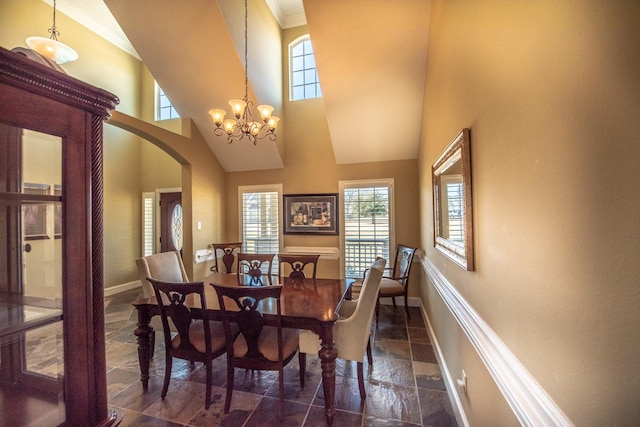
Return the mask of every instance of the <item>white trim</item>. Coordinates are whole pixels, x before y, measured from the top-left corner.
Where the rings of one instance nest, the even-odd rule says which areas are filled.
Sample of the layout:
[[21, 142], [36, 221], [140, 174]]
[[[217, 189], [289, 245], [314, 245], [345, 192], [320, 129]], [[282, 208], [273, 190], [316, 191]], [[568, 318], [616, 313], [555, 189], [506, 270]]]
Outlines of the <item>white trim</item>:
[[430, 340], [435, 350], [437, 360], [444, 378], [449, 397], [451, 401], [453, 409], [455, 413], [458, 426], [470, 427], [470, 425], [460, 399], [457, 388], [456, 382], [452, 376], [450, 371], [447, 365], [438, 340], [437, 339], [426, 311], [424, 305], [420, 304], [423, 317], [425, 320]]
[[320, 254], [320, 258], [325, 259], [340, 259], [340, 249], [333, 247], [310, 247], [292, 246], [288, 246], [283, 248], [282, 253], [299, 254]]
[[[460, 326], [475, 349], [522, 426], [573, 426], [573, 424], [490, 327], [459, 293], [428, 258], [421, 256], [421, 264], [428, 278]], [[457, 392], [457, 388], [453, 385], [450, 390]], [[458, 397], [455, 404], [460, 404]]]
[[104, 289], [104, 297], [110, 296], [138, 288], [141, 288], [141, 283], [138, 279], [137, 281], [130, 282], [114, 286], [109, 287]]

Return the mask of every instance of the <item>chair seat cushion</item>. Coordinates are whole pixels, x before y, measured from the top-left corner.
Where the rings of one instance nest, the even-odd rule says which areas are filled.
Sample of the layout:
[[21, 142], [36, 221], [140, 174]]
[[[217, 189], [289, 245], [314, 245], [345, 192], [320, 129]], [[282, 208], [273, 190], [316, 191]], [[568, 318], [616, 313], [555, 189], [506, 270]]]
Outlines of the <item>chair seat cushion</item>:
[[382, 278], [380, 284], [379, 294], [382, 296], [387, 295], [398, 295], [404, 294], [405, 289], [403, 285], [399, 282], [395, 280], [388, 278]]
[[[267, 360], [274, 361], [278, 361], [278, 355], [277, 332], [277, 327], [269, 327], [267, 326], [262, 329], [258, 342], [258, 349]], [[282, 328], [283, 350], [283, 360], [297, 351], [299, 342], [298, 338], [299, 332], [298, 330]], [[248, 350], [247, 344], [244, 337], [241, 333], [234, 342], [234, 357], [244, 357]]]
[[[196, 349], [200, 352], [205, 353], [205, 344], [204, 325], [203, 321], [199, 320], [191, 323], [189, 330], [189, 338]], [[209, 324], [210, 331], [212, 352], [215, 352], [224, 348], [226, 344], [224, 331], [222, 322], [218, 321], [210, 321]], [[179, 334], [172, 339], [172, 348], [178, 348], [181, 342]]]

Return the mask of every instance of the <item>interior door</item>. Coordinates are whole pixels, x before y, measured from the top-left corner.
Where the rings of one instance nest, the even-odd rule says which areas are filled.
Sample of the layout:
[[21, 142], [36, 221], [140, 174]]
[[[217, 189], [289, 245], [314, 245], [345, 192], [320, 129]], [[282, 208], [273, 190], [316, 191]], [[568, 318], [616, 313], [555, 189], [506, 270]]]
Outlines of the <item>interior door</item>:
[[183, 221], [181, 197], [181, 192], [172, 192], [170, 193], [161, 193], [160, 198], [160, 214], [161, 232], [160, 236], [161, 252], [174, 251], [182, 251], [183, 243]]

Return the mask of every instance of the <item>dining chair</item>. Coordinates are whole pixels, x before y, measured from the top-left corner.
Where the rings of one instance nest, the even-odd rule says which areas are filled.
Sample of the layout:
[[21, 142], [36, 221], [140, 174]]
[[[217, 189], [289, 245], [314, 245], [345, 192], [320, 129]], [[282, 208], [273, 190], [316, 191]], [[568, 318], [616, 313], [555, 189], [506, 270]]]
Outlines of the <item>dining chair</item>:
[[[283, 368], [291, 361], [298, 350], [298, 330], [282, 328], [282, 321], [280, 297], [284, 285], [276, 285], [256, 287], [250, 287], [244, 286], [234, 287], [211, 284], [215, 289], [218, 298], [226, 340], [227, 364], [227, 386], [224, 413], [229, 413], [234, 385], [234, 376], [235, 368], [278, 371], [279, 375], [279, 417], [283, 419], [284, 409], [284, 385]], [[275, 326], [265, 326], [265, 319], [260, 310], [261, 304], [268, 304], [267, 299], [275, 301]], [[306, 367], [306, 358], [299, 354], [300, 377], [300, 384], [303, 389]], [[238, 326], [240, 334], [236, 336], [233, 332], [234, 323]], [[235, 303], [235, 307], [230, 307], [226, 304], [233, 305], [230, 301]]]
[[143, 295], [146, 299], [154, 295], [154, 291], [152, 285], [147, 279], [149, 277], [160, 280], [170, 282], [188, 282], [189, 280], [179, 251], [172, 251], [168, 252], [163, 252], [136, 259], [136, 264], [142, 285]]
[[396, 308], [396, 302], [395, 297], [399, 296], [403, 296], [406, 316], [410, 319], [408, 300], [408, 282], [413, 259], [417, 248], [407, 246], [399, 243], [396, 248], [395, 259], [392, 267], [385, 269], [391, 274], [385, 274], [381, 280], [380, 289], [376, 306], [376, 324], [378, 323], [380, 304], [380, 298], [392, 297], [393, 305]]
[[[148, 298], [155, 295], [152, 284], [146, 279], [150, 277], [158, 280], [170, 282], [188, 282], [189, 280], [179, 251], [171, 251], [158, 253], [136, 259], [136, 264], [142, 286], [143, 297]], [[150, 336], [149, 357], [153, 358], [155, 346], [155, 330], [161, 329], [162, 327], [158, 320], [152, 318], [151, 325], [154, 329]]]
[[[206, 371], [206, 386], [205, 409], [209, 408], [211, 401], [212, 373], [212, 360], [224, 354], [226, 350], [226, 336], [222, 322], [209, 320], [203, 282], [174, 282], [160, 281], [150, 277], [146, 279], [152, 284], [160, 312], [163, 326], [166, 356], [164, 382], [160, 397], [164, 399], [167, 393], [171, 377], [173, 357], [195, 362], [204, 362]], [[187, 305], [187, 299], [192, 295], [201, 308], [195, 309]], [[237, 327], [228, 325], [229, 335], [237, 334]], [[173, 336], [172, 328], [177, 330], [177, 334]], [[175, 328], [169, 327], [171, 322]]]
[[[339, 311], [339, 317], [333, 328], [333, 335], [335, 346], [338, 351], [338, 357], [345, 360], [356, 361], [359, 390], [361, 399], [366, 399], [366, 394], [364, 382], [363, 363], [366, 352], [369, 368], [373, 363], [370, 341], [371, 324], [382, 277], [386, 263], [385, 258], [378, 258], [367, 271], [358, 299], [343, 301]], [[317, 354], [320, 348], [320, 340], [317, 334], [307, 330], [300, 332], [299, 340], [300, 352]]]
[[[307, 277], [304, 270], [307, 265], [311, 265], [311, 276], [314, 280], [316, 276], [317, 263], [320, 256], [319, 254], [278, 254], [278, 261], [282, 264], [288, 265], [291, 270], [289, 277], [296, 278], [305, 278]], [[283, 272], [284, 268], [279, 271]]]
[[220, 252], [223, 254], [222, 259], [222, 263], [225, 267], [225, 273], [229, 274], [234, 272], [233, 267], [234, 261], [235, 263], [236, 254], [242, 250], [242, 242], [238, 242], [234, 243], [216, 243], [212, 244], [213, 252], [215, 259], [215, 265], [210, 268], [211, 271], [216, 272], [220, 272], [218, 257], [218, 253]]
[[239, 275], [242, 273], [249, 275], [252, 283], [262, 283], [262, 276], [265, 275], [270, 285], [272, 282], [272, 277], [271, 279], [273, 260], [276, 254], [260, 254], [238, 253], [237, 258], [237, 274]]

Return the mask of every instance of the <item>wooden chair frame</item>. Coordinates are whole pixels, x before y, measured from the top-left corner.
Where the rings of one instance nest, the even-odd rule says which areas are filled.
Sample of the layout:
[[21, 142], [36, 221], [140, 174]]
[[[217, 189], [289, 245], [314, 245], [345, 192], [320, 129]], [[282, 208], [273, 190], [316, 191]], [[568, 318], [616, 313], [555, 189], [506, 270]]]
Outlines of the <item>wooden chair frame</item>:
[[216, 272], [220, 272], [220, 269], [218, 259], [218, 252], [222, 251], [223, 254], [222, 259], [222, 263], [225, 267], [227, 274], [233, 273], [233, 264], [235, 260], [236, 256], [233, 254], [236, 253], [241, 252], [243, 242], [236, 242], [234, 243], [216, 243], [212, 244], [213, 251], [215, 259], [215, 265], [210, 268], [211, 271]]
[[[272, 282], [272, 271], [273, 261], [275, 257], [275, 254], [260, 254], [238, 253], [237, 256], [237, 274], [239, 275], [242, 273], [249, 275], [256, 284], [262, 284], [261, 276], [266, 275], [270, 285]], [[265, 264], [267, 265], [266, 272], [261, 269]], [[245, 267], [247, 267], [247, 272], [243, 271]]]
[[[227, 386], [224, 413], [229, 413], [234, 384], [234, 374], [235, 368], [279, 371], [279, 417], [283, 419], [284, 409], [284, 384], [283, 367], [289, 363], [298, 351], [298, 331], [287, 330], [288, 339], [282, 338], [285, 334], [282, 327], [281, 307], [280, 296], [284, 285], [278, 285], [255, 287], [247, 286], [231, 287], [212, 284], [218, 297], [226, 339], [227, 363]], [[266, 357], [261, 350], [265, 348], [260, 337], [262, 333], [266, 333], [267, 328], [275, 328], [277, 332], [277, 355], [276, 359]], [[276, 304], [276, 326], [265, 326], [265, 320], [260, 310], [261, 302], [266, 299], [274, 299]], [[300, 384], [303, 389], [306, 367], [306, 357], [305, 353], [299, 353], [300, 375]], [[285, 342], [292, 339], [292, 334], [295, 334], [295, 349], [285, 354], [283, 349]], [[241, 332], [237, 337], [233, 335], [232, 326], [235, 322]], [[235, 307], [227, 307], [231, 300], [235, 303]], [[240, 354], [244, 348], [246, 353]]]
[[[153, 287], [158, 304], [163, 326], [166, 352], [165, 374], [161, 396], [163, 400], [166, 396], [171, 378], [173, 357], [193, 361], [204, 362], [206, 370], [206, 386], [205, 409], [209, 408], [211, 401], [212, 373], [212, 360], [224, 354], [226, 350], [225, 341], [221, 340], [214, 346], [212, 342], [212, 326], [216, 322], [209, 322], [203, 282], [164, 282], [151, 278], [147, 278]], [[193, 339], [196, 327], [195, 322], [201, 322], [204, 341], [204, 352], [195, 347]], [[202, 308], [198, 309], [191, 308], [185, 304], [188, 295], [194, 295], [199, 301]], [[170, 318], [179, 335], [173, 339], [169, 322]], [[222, 327], [217, 332], [221, 333]]]
[[[402, 244], [397, 244], [393, 266], [385, 269], [391, 273], [383, 276], [378, 297], [376, 304], [376, 325], [378, 321], [379, 315], [380, 298], [384, 298], [391, 297], [393, 302], [394, 307], [396, 307], [395, 297], [399, 296], [403, 296], [406, 316], [410, 320], [410, 315], [408, 305], [408, 283], [414, 256], [417, 248], [407, 246]], [[393, 281], [401, 285], [396, 292], [385, 291], [385, 285], [394, 285]]]
[[278, 254], [278, 259], [281, 264], [286, 264], [290, 266], [291, 270], [289, 277], [296, 278], [303, 278], [307, 277], [304, 270], [307, 265], [313, 265], [311, 278], [315, 279], [316, 277], [317, 263], [320, 256], [319, 254]]

